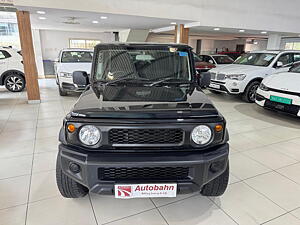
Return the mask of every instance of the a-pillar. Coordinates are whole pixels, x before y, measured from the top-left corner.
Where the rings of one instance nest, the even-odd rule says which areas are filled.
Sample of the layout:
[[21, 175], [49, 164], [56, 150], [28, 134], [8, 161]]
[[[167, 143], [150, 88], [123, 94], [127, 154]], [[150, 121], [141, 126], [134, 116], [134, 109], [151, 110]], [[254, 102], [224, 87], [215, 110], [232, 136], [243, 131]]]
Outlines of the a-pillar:
[[178, 26], [179, 25], [175, 25], [175, 32], [174, 39], [175, 43], [181, 43], [188, 44], [189, 36], [189, 28], [184, 28], [184, 24], [181, 24]]
[[17, 17], [19, 32], [21, 47], [23, 59], [25, 76], [27, 93], [28, 101], [28, 103], [40, 103], [40, 94], [39, 90], [37, 69], [35, 59], [32, 36], [30, 17], [30, 15], [28, 11], [17, 11]]
[[267, 49], [268, 50], [278, 50], [280, 49], [281, 39], [281, 35], [277, 34], [271, 34], [268, 36]]

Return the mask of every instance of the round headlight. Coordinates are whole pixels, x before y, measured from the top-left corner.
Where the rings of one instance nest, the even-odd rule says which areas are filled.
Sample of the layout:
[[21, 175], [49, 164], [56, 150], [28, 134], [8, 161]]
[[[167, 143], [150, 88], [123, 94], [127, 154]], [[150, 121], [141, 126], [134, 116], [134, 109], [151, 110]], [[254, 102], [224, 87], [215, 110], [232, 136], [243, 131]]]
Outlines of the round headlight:
[[200, 126], [195, 127], [192, 132], [191, 137], [193, 141], [197, 144], [202, 145], [206, 144], [211, 140], [212, 134], [211, 130], [208, 126], [204, 125], [200, 125]]
[[101, 134], [98, 128], [92, 125], [84, 125], [80, 130], [79, 134], [79, 138], [82, 143], [86, 145], [94, 145], [98, 143], [101, 137]]

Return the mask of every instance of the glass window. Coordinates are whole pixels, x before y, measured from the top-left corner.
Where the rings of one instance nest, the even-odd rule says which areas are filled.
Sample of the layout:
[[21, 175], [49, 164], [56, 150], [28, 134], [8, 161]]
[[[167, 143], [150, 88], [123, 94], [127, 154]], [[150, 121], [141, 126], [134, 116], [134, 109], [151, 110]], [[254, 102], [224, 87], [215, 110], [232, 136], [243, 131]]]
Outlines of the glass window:
[[294, 60], [293, 58], [293, 61], [296, 62], [300, 61], [300, 54], [298, 53], [294, 53], [293, 56]]
[[61, 62], [67, 63], [88, 62], [88, 63], [92, 62], [92, 57], [93, 53], [92, 52], [84, 51], [64, 51], [62, 54]]
[[247, 65], [260, 66], [267, 67], [273, 60], [276, 56], [276, 54], [270, 53], [248, 53], [239, 57], [234, 63], [235, 64]]
[[80, 39], [70, 39], [70, 40], [69, 44], [70, 48], [77, 48], [92, 49], [98, 44], [102, 42], [99, 40]]
[[293, 63], [293, 54], [287, 53], [282, 55], [281, 55], [278, 60], [278, 62], [282, 62], [284, 66], [285, 65]]
[[154, 49], [148, 50], [135, 47], [129, 47], [131, 48], [126, 48], [103, 50], [97, 53], [96, 78], [98, 80], [103, 80], [108, 81], [120, 79], [124, 77], [129, 78], [133, 78], [134, 80], [153, 81], [160, 79], [168, 78], [183, 81], [190, 81], [191, 79], [188, 52], [176, 51], [171, 51], [163, 49]]
[[235, 61], [233, 59], [226, 55], [222, 56], [224, 55], [220, 56], [213, 56], [213, 57], [217, 63], [218, 64], [231, 64]]
[[1, 50], [0, 53], [0, 59], [5, 59], [11, 57], [11, 56], [7, 51]]

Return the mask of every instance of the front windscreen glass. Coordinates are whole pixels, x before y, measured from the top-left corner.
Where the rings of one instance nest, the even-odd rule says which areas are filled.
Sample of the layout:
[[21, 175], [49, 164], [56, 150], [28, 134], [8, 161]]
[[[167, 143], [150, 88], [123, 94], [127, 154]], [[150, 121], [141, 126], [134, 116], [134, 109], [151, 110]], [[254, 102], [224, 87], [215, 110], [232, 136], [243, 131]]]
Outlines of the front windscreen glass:
[[92, 58], [93, 54], [92, 52], [84, 51], [66, 51], [62, 53], [61, 62], [64, 63], [90, 63], [92, 62]]
[[164, 48], [160, 49], [156, 48], [145, 48], [145, 49], [137, 47], [121, 47], [123, 48], [109, 49], [99, 49], [96, 60], [95, 71], [95, 81], [113, 82], [127, 79], [126, 82], [138, 82], [136, 81], [145, 82], [187, 82], [192, 81], [189, 60], [189, 55], [187, 51], [180, 51], [175, 48]]
[[245, 54], [236, 59], [237, 60], [233, 63], [236, 64], [246, 65], [261, 66], [266, 67], [270, 65], [270, 64], [276, 56], [276, 54], [270, 53], [249, 53]]
[[213, 56], [213, 57], [217, 63], [218, 64], [231, 64], [235, 61], [233, 59], [228, 56], [224, 55], [225, 56]]

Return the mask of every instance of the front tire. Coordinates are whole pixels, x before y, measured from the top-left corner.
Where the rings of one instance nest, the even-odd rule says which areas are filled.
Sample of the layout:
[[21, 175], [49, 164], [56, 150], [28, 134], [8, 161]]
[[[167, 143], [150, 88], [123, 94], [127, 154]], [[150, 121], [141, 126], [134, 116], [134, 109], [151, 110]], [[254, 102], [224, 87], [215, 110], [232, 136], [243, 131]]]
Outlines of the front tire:
[[221, 196], [225, 191], [228, 185], [229, 177], [229, 165], [227, 165], [227, 167], [225, 171], [219, 176], [202, 187], [201, 194], [204, 196]]
[[25, 86], [25, 80], [24, 76], [23, 76], [16, 72], [13, 72], [11, 73], [5, 77], [4, 82], [4, 86], [5, 84], [6, 89], [12, 92], [20, 92], [24, 90]]
[[242, 96], [242, 99], [247, 102], [252, 103], [256, 102], [255, 101], [256, 96], [256, 92], [261, 82], [259, 81], [254, 81], [249, 84], [248, 85], [245, 90]]
[[79, 198], [83, 197], [89, 192], [87, 188], [73, 180], [64, 174], [62, 170], [61, 165], [60, 157], [58, 155], [57, 159], [56, 168], [56, 180], [58, 188], [62, 196], [66, 198]]

